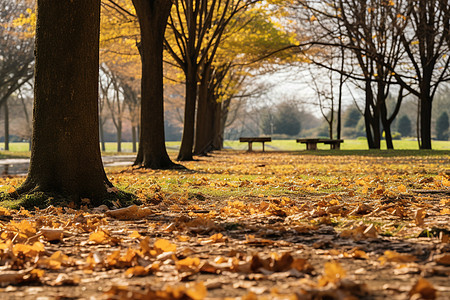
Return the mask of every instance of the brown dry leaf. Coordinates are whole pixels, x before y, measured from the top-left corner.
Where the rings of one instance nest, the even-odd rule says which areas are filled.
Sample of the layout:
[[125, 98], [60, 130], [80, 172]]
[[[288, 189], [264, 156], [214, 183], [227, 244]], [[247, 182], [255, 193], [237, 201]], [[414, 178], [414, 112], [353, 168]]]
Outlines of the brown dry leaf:
[[379, 258], [379, 260], [382, 265], [386, 263], [386, 262], [390, 262], [405, 263], [417, 261], [416, 257], [410, 254], [402, 254], [395, 251], [392, 251], [388, 250], [384, 252], [384, 255]]
[[68, 275], [64, 273], [60, 273], [54, 281], [49, 284], [52, 286], [73, 286], [77, 285], [81, 282], [81, 278], [80, 277], [76, 275], [71, 277]]
[[13, 284], [18, 284], [23, 281], [23, 280], [25, 273], [24, 271], [10, 271], [8, 272], [4, 272], [0, 273], [0, 286], [5, 286]]
[[[419, 278], [418, 280], [412, 288], [408, 294], [412, 297], [417, 297], [418, 294], [420, 299], [436, 299], [436, 290], [430, 282], [423, 278]], [[417, 299], [419, 298], [414, 298]]]
[[217, 233], [205, 239], [199, 239], [200, 244], [205, 245], [215, 243], [224, 242], [228, 240], [222, 233]]
[[294, 261], [294, 259], [291, 254], [286, 252], [280, 257], [275, 257], [274, 261], [272, 263], [271, 270], [275, 272], [283, 272], [288, 270], [292, 268], [292, 265]]
[[142, 276], [147, 276], [150, 272], [151, 270], [142, 266], [135, 266], [127, 269], [125, 273], [125, 276], [129, 277]]
[[416, 211], [414, 219], [415, 219], [415, 224], [418, 226], [423, 226], [424, 224], [424, 220], [426, 216], [426, 214], [425, 209], [421, 208]]
[[446, 253], [447, 254], [436, 255], [434, 258], [435, 262], [439, 264], [444, 265], [450, 266], [450, 254]]
[[64, 234], [64, 229], [60, 228], [41, 228], [40, 231], [45, 240], [50, 241], [59, 241], [63, 239], [65, 232]]
[[54, 253], [48, 258], [43, 258], [41, 257], [37, 263], [39, 267], [55, 270], [57, 270], [61, 268], [61, 266], [68, 266], [73, 264], [74, 263], [68, 256], [64, 254], [60, 251], [58, 251]]
[[301, 272], [308, 273], [310, 273], [314, 271], [314, 267], [305, 259], [299, 258], [295, 258], [291, 265], [292, 268]]
[[377, 238], [378, 236], [378, 231], [375, 225], [373, 224], [372, 224], [368, 226], [366, 225], [362, 225], [356, 226], [350, 229], [342, 231], [339, 235], [340, 237], [347, 238], [351, 238], [358, 241], [370, 238]]
[[141, 219], [153, 213], [151, 209], [146, 207], [139, 207], [136, 205], [132, 205], [127, 207], [114, 210], [110, 210], [105, 212], [106, 215], [119, 220], [136, 220]]

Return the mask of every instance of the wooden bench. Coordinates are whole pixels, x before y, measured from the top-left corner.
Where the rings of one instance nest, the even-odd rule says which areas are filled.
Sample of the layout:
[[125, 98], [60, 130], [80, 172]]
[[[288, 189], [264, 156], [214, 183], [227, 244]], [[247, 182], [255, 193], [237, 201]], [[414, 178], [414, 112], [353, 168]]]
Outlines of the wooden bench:
[[247, 142], [248, 144], [248, 152], [253, 151], [252, 148], [252, 143], [254, 142], [258, 142], [262, 143], [262, 149], [263, 153], [265, 150], [264, 143], [267, 142], [271, 142], [271, 137], [240, 137], [239, 141], [242, 142]]
[[304, 138], [302, 139], [297, 139], [297, 143], [305, 143], [306, 145], [307, 150], [317, 150], [317, 144], [320, 143], [328, 144], [330, 145], [330, 149], [340, 149], [340, 144], [344, 142], [344, 140], [340, 139], [331, 139], [311, 138]]

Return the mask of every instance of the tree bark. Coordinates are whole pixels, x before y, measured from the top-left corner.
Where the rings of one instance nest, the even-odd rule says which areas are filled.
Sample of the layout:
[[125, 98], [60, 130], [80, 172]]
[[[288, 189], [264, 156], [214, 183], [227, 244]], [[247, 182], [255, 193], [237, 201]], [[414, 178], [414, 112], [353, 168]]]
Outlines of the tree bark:
[[137, 133], [136, 133], [137, 131], [136, 126], [133, 125], [131, 128], [132, 136], [132, 151], [134, 154], [137, 150]]
[[138, 153], [134, 165], [146, 168], [155, 169], [166, 169], [180, 167], [180, 166], [172, 162], [167, 153], [165, 144], [164, 127], [164, 104], [163, 75], [163, 45], [165, 29], [172, 5], [171, 0], [133, 0], [133, 4], [136, 10], [139, 21], [141, 33], [141, 41], [139, 45], [142, 63], [141, 100], [141, 115], [140, 138]]
[[109, 194], [107, 189], [112, 186], [105, 174], [101, 159], [99, 143], [98, 96], [99, 37], [100, 19], [100, 0], [59, 1], [38, 0], [37, 7], [36, 48], [34, 101], [33, 138], [29, 171], [26, 180], [17, 191], [19, 194], [39, 191], [63, 195], [80, 204], [80, 198], [89, 198], [94, 206]]
[[120, 153], [122, 152], [122, 123], [121, 119], [118, 119], [117, 122], [117, 128], [116, 126], [117, 131], [116, 135], [117, 139], [117, 152]]
[[214, 127], [213, 134], [214, 132], [213, 141], [213, 150], [222, 150], [223, 148], [223, 134], [224, 128], [222, 128], [222, 103], [216, 101], [215, 106], [215, 112], [216, 110], [214, 121]]
[[195, 118], [197, 95], [197, 69], [195, 63], [189, 63], [186, 72], [186, 91], [185, 95], [186, 99], [185, 104], [184, 121], [184, 125], [181, 144], [179, 152], [177, 159], [179, 161], [192, 161], [193, 159], [194, 131], [195, 133]]
[[209, 87], [211, 79], [212, 69], [210, 64], [205, 64], [202, 71], [202, 76], [198, 93], [198, 103], [195, 133], [194, 155], [205, 155], [213, 149], [214, 131], [214, 121], [216, 112], [214, 102], [214, 90]]
[[8, 151], [9, 151], [9, 114], [8, 101], [5, 101], [3, 105], [4, 109], [4, 118], [5, 116], [4, 124], [4, 128], [5, 138], [4, 142], [5, 150]]
[[427, 95], [423, 95], [420, 100], [420, 133], [421, 145], [421, 149], [432, 149], [431, 138], [431, 127], [432, 105], [432, 97]]
[[103, 121], [101, 117], [99, 117], [99, 134], [101, 147], [101, 151], [106, 151], [106, 147], [104, 138], [104, 134]]

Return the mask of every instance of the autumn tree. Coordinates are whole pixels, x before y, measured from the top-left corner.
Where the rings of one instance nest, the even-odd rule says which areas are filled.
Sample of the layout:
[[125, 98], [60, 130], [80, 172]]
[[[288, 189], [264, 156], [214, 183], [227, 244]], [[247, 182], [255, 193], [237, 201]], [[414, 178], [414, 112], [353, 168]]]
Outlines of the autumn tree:
[[79, 203], [81, 198], [90, 198], [97, 205], [102, 198], [107, 196], [112, 186], [105, 174], [100, 155], [98, 129], [98, 84], [100, 9], [100, 1], [82, 0], [69, 2], [56, 0], [52, 1], [37, 0], [37, 7], [35, 89], [33, 132], [33, 139], [29, 171], [26, 180], [16, 191], [20, 194], [38, 192], [65, 195]]
[[227, 123], [228, 112], [232, 99], [238, 99], [249, 95], [249, 90], [244, 85], [248, 83], [256, 87], [247, 77], [254, 77], [276, 71], [278, 65], [283, 65], [293, 58], [298, 57], [287, 51], [279, 50], [295, 44], [294, 35], [281, 26], [277, 21], [280, 16], [277, 11], [272, 11], [267, 7], [263, 5], [249, 8], [241, 12], [231, 20], [224, 31], [222, 41], [214, 56], [206, 58], [200, 68], [199, 73], [200, 81], [198, 87], [198, 105], [195, 131], [194, 154], [200, 155], [212, 150], [222, 149], [224, 127]]
[[[361, 0], [356, 1], [341, 0], [337, 1], [325, 1], [319, 5], [311, 1], [304, 1], [309, 12], [309, 20], [321, 29], [319, 39], [311, 40], [312, 45], [323, 47], [323, 52], [327, 52], [325, 47], [335, 47], [347, 50], [351, 55], [347, 62], [347, 69], [334, 68], [327, 63], [313, 58], [314, 62], [326, 68], [342, 73], [351, 78], [360, 82], [365, 94], [365, 106], [364, 113], [366, 132], [369, 148], [380, 148], [381, 130], [385, 130], [388, 149], [393, 147], [392, 138], [390, 130], [391, 125], [399, 111], [403, 98], [403, 89], [397, 89], [398, 95], [395, 107], [389, 116], [386, 102], [392, 90], [392, 84], [395, 74], [392, 69], [397, 67], [403, 53], [399, 37], [406, 25], [404, 19], [397, 17], [404, 6], [402, 0], [397, 3], [378, 0], [365, 1]], [[353, 59], [361, 72], [356, 72], [349, 59]]]
[[171, 33], [166, 40], [165, 45], [168, 52], [172, 57], [174, 61], [184, 72], [186, 85], [185, 94], [184, 129], [179, 154], [177, 159], [181, 161], [193, 159], [193, 150], [195, 130], [195, 115], [197, 100], [197, 90], [199, 72], [201, 67], [208, 71], [208, 65], [213, 61], [221, 42], [225, 30], [232, 19], [240, 12], [244, 10], [255, 1], [231, 0], [216, 1], [202, 0], [175, 0], [173, 9], [168, 22]]
[[173, 163], [169, 157], [165, 147], [164, 124], [164, 106], [163, 71], [163, 48], [164, 36], [168, 18], [172, 7], [172, 1], [168, 0], [157, 0], [153, 1], [141, 0], [133, 0], [139, 22], [141, 35], [141, 40], [139, 44], [142, 63], [141, 106], [141, 116], [140, 139], [138, 154], [136, 159], [134, 165], [155, 169], [181, 168], [181, 166]]
[[15, 92], [25, 83], [32, 78], [34, 57], [33, 55], [34, 43], [34, 38], [28, 31], [28, 26], [19, 22], [15, 22], [21, 15], [28, 14], [27, 9], [32, 5], [32, 1], [21, 0], [19, 1], [5, 0], [0, 2], [0, 94], [0, 104], [6, 113], [8, 109], [7, 102], [8, 98]]
[[[420, 113], [420, 149], [431, 149], [431, 131], [432, 105], [434, 97], [440, 84], [450, 79], [449, 64], [450, 66], [450, 57], [448, 53], [450, 49], [450, 24], [449, 20], [450, 2], [446, 0], [420, 0], [416, 1], [409, 1], [405, 11], [404, 16], [410, 25], [401, 32], [401, 41], [413, 72], [395, 70], [398, 82], [408, 91], [414, 95], [419, 99]], [[413, 78], [415, 85], [410, 84], [410, 78]], [[395, 69], [391, 65], [390, 69]]]

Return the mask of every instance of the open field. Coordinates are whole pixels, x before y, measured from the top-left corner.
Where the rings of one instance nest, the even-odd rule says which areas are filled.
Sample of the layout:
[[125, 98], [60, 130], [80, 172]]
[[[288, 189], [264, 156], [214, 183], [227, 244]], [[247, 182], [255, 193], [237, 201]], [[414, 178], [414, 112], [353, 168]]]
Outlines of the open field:
[[[266, 151], [295, 151], [306, 150], [305, 144], [300, 144], [293, 140], [274, 140], [271, 142], [266, 144]], [[30, 155], [28, 143], [10, 143], [10, 151], [0, 151], [0, 158], [13, 154], [14, 156], [25, 157]], [[368, 150], [367, 143], [365, 140], [346, 140], [341, 146], [341, 150]], [[418, 146], [417, 141], [411, 140], [394, 140], [394, 148], [397, 150], [418, 150]], [[228, 140], [224, 142], [224, 148], [230, 150], [246, 150], [248, 146], [247, 143], [241, 143], [238, 141], [230, 141]], [[446, 150], [450, 151], [450, 141], [433, 141], [433, 150]], [[166, 146], [169, 153], [173, 153], [178, 151], [180, 146], [180, 142], [166, 142]], [[106, 145], [106, 154], [117, 154], [117, 144], [109, 141]], [[126, 153], [132, 153], [132, 144], [127, 142], [122, 143], [122, 151]], [[318, 144], [318, 148], [324, 150], [329, 150], [329, 145]], [[257, 151], [261, 150], [261, 143], [254, 143], [253, 148]], [[381, 150], [386, 149], [385, 143], [383, 140]]]
[[[83, 208], [52, 208], [33, 210], [0, 209], [0, 299], [33, 299], [38, 296], [110, 299], [163, 299], [305, 299], [408, 299], [412, 296], [430, 299], [450, 299], [450, 152], [436, 150], [429, 156], [420, 151], [401, 151], [387, 155], [382, 151], [361, 155], [361, 151], [344, 151], [355, 155], [336, 155], [335, 151], [320, 151], [320, 156], [309, 152], [247, 152], [225, 150], [183, 164], [189, 169], [157, 171], [116, 167], [107, 169], [108, 176], [115, 186], [135, 194], [139, 205], [122, 209], [101, 207], [92, 209], [87, 198]], [[2, 191], [10, 191], [19, 185], [23, 177], [1, 178]]]

